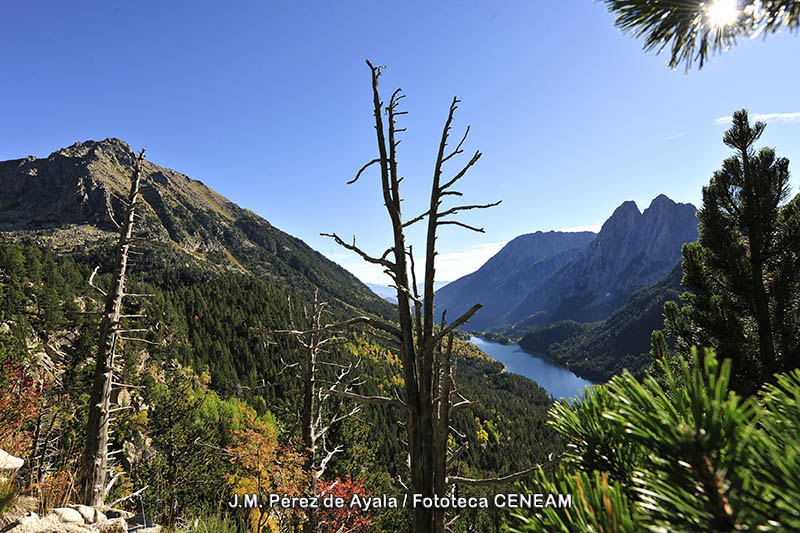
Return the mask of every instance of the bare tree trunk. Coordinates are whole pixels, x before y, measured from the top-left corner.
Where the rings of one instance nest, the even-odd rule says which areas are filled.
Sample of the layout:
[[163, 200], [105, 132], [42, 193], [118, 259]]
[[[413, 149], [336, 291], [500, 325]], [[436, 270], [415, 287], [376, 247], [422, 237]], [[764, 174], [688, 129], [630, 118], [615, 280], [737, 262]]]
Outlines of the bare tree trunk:
[[[379, 258], [371, 257], [353, 244], [346, 243], [335, 234], [331, 235], [339, 244], [361, 255], [366, 261], [383, 266], [392, 279], [397, 290], [399, 327], [396, 333], [403, 370], [406, 419], [412, 492], [423, 497], [443, 496], [446, 492], [447, 439], [451, 414], [451, 397], [456, 393], [452, 379], [451, 365], [452, 337], [448, 341], [447, 351], [442, 351], [441, 342], [450, 336], [456, 327], [466, 322], [481, 306], [475, 306], [449, 326], [442, 325], [437, 331], [434, 314], [434, 289], [436, 234], [439, 225], [451, 224], [482, 232], [483, 230], [445, 217], [464, 210], [485, 208], [498, 204], [466, 205], [440, 211], [444, 195], [460, 196], [461, 192], [449, 190], [482, 155], [477, 151], [467, 165], [450, 180], [442, 184], [443, 164], [460, 152], [467, 133], [452, 153], [445, 153], [450, 127], [458, 100], [453, 100], [442, 135], [435, 167], [428, 211], [404, 223], [402, 216], [396, 149], [399, 143], [395, 135], [405, 129], [396, 127], [396, 118], [406, 113], [397, 109], [402, 96], [399, 89], [393, 93], [386, 109], [387, 123], [382, 122], [384, 110], [377, 83], [383, 67], [376, 67], [367, 61], [371, 71], [374, 115], [379, 157], [364, 165], [350, 183], [356, 182], [367, 167], [377, 163], [380, 169], [383, 198], [393, 229], [393, 245]], [[428, 217], [423, 298], [417, 292], [412, 249], [406, 246], [405, 228]], [[421, 507], [414, 508], [412, 529], [417, 533], [440, 532], [444, 531], [444, 511]], [[461, 408], [471, 403], [464, 401]]]
[[[434, 285], [437, 230], [440, 226], [453, 225], [479, 232], [485, 230], [448, 217], [463, 211], [493, 207], [501, 202], [441, 208], [445, 196], [463, 196], [453, 187], [481, 157], [479, 150], [450, 180], [442, 180], [445, 162], [464, 152], [461, 148], [469, 132], [469, 126], [454, 150], [446, 152], [452, 120], [459, 101], [454, 97], [443, 129], [434, 170], [428, 211], [406, 221], [402, 217], [396, 151], [399, 142], [395, 135], [405, 129], [396, 127], [396, 118], [406, 113], [398, 110], [399, 100], [403, 98], [399, 89], [393, 93], [387, 106], [383, 107], [377, 82], [383, 67], [377, 67], [366, 61], [371, 71], [375, 127], [378, 144], [378, 157], [365, 164], [348, 184], [355, 183], [366, 169], [375, 164], [379, 165], [383, 199], [393, 229], [393, 245], [379, 257], [374, 257], [357, 247], [354, 238], [351, 245], [335, 234], [322, 234], [333, 238], [339, 245], [358, 254], [367, 262], [381, 266], [392, 279], [397, 290], [399, 328], [371, 321], [366, 322], [392, 335], [398, 347], [403, 370], [405, 400], [381, 397], [366, 397], [351, 393], [337, 395], [365, 403], [384, 403], [405, 409], [410, 466], [411, 492], [422, 497], [447, 496], [449, 486], [456, 484], [489, 485], [511, 482], [537, 471], [537, 467], [503, 477], [487, 479], [447, 477], [448, 463], [454, 461], [465, 448], [450, 453], [448, 447], [451, 418], [457, 411], [474, 405], [457, 390], [455, 383], [455, 366], [452, 356], [454, 330], [465, 323], [482, 307], [478, 303], [450, 324], [446, 324], [444, 312], [440, 326], [435, 323], [435, 296]], [[412, 247], [406, 247], [405, 228], [428, 218], [425, 257], [425, 272], [422, 297], [418, 294]], [[447, 529], [444, 510], [418, 506], [413, 509], [412, 530], [416, 533], [442, 533]], [[384, 110], [388, 118], [385, 126], [383, 120]]]
[[[319, 359], [320, 354], [325, 353], [326, 347], [343, 339], [334, 334], [358, 322], [378, 324], [368, 317], [358, 317], [338, 323], [323, 325], [323, 316], [328, 304], [319, 300], [318, 289], [314, 296], [314, 301], [310, 311], [307, 307], [303, 308], [305, 316], [311, 321], [311, 329], [300, 330], [295, 327], [290, 304], [290, 317], [292, 329], [286, 330], [254, 330], [266, 334], [287, 334], [293, 336], [298, 344], [305, 349], [303, 363], [288, 364], [284, 362], [284, 367], [281, 372], [300, 366], [300, 373], [295, 376], [302, 381], [302, 404], [300, 415], [301, 435], [306, 454], [304, 468], [309, 475], [311, 496], [318, 496], [318, 484], [333, 456], [342, 450], [341, 446], [328, 449], [325, 436], [332, 426], [345, 419], [355, 415], [360, 411], [360, 404], [346, 412], [337, 412], [341, 406], [335, 406], [331, 414], [326, 416], [324, 409], [331, 396], [346, 398], [359, 397], [351, 392], [359, 377], [350, 375], [355, 368], [354, 364], [346, 365], [333, 363]], [[319, 365], [329, 365], [339, 368], [336, 380], [320, 388], [317, 376]], [[319, 523], [316, 509], [308, 507], [305, 511], [304, 533], [314, 533], [319, 529]]]
[[[128, 256], [132, 243], [136, 201], [138, 197], [144, 151], [142, 150], [136, 161], [135, 169], [131, 179], [124, 222], [121, 226], [111, 290], [105, 295], [105, 305], [103, 317], [100, 326], [100, 337], [95, 359], [95, 373], [90, 397], [89, 414], [86, 432], [86, 445], [83, 453], [82, 466], [81, 498], [84, 503], [91, 506], [102, 506], [104, 502], [108, 461], [108, 450], [110, 411], [110, 402], [114, 370], [115, 349], [119, 339], [122, 302], [125, 295], [125, 282]], [[92, 281], [97, 269], [89, 280], [93, 287]]]

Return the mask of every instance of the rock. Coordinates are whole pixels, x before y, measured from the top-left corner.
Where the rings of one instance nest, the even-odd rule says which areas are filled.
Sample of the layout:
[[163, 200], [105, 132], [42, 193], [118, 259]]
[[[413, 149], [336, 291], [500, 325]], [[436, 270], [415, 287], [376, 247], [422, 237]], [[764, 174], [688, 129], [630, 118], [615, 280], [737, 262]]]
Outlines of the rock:
[[27, 515], [10, 524], [2, 529], [2, 533], [25, 533], [37, 531], [40, 523], [40, 518], [36, 513], [32, 512]]
[[9, 454], [0, 448], [0, 478], [9, 478], [14, 475], [19, 468], [24, 464], [24, 460]]
[[[60, 521], [59, 516], [55, 513], [51, 513], [41, 519], [35, 513], [31, 513], [2, 529], [3, 533], [91, 533], [95, 530], [90, 526], [85, 525], [81, 519], [81, 523], [67, 523]], [[74, 512], [79, 516], [81, 514], [73, 509], [67, 509]]]
[[85, 523], [92, 524], [101, 523], [106, 521], [107, 517], [101, 512], [95, 508], [84, 505], [70, 505], [69, 508], [73, 509], [79, 512], [83, 518]]
[[70, 523], [79, 524], [83, 525], [86, 521], [82, 513], [76, 509], [71, 507], [54, 508], [50, 514], [56, 516], [60, 522], [69, 524]]
[[128, 528], [125, 519], [121, 517], [117, 517], [104, 522], [100, 524], [99, 529], [100, 533], [128, 533]]
[[129, 391], [125, 389], [121, 389], [118, 393], [116, 403], [120, 406], [126, 407], [131, 405], [131, 396]]
[[119, 509], [109, 508], [105, 508], [104, 513], [109, 520], [119, 518], [127, 519], [132, 518], [136, 515], [130, 512]]
[[124, 441], [122, 448], [125, 462], [129, 465], [133, 464], [135, 460], [137, 455], [137, 451], [135, 445], [129, 441]]
[[144, 533], [160, 533], [161, 529], [160, 525], [154, 523], [152, 517], [142, 513], [140, 513], [126, 520], [128, 529], [129, 532]]
[[143, 513], [138, 514], [126, 520], [129, 531], [137, 531], [141, 532], [143, 530], [161, 526], [157, 526], [151, 517]]

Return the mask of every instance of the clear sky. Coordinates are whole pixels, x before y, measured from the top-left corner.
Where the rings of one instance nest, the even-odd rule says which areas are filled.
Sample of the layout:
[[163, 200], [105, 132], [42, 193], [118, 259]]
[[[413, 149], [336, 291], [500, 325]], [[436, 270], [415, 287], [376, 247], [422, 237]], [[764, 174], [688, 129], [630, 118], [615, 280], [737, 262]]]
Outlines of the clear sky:
[[[407, 93], [400, 160], [408, 218], [424, 210], [438, 139], [451, 97], [461, 98], [454, 133], [472, 125], [465, 152], [480, 148], [484, 156], [460, 187], [469, 203], [504, 200], [499, 208], [466, 214], [463, 220], [487, 229], [482, 235], [447, 226], [441, 233], [438, 279], [449, 280], [474, 270], [506, 241], [525, 232], [599, 225], [624, 200], [634, 200], [643, 210], [658, 193], [699, 205], [702, 186], [730, 152], [720, 141], [726, 126], [718, 120], [745, 106], [751, 113], [773, 115], [762, 141], [793, 161], [793, 190], [797, 192], [800, 155], [800, 36], [786, 34], [744, 41], [697, 72], [670, 71], [664, 57], [641, 51], [641, 43], [617, 31], [603, 4], [587, 0], [402, 2], [297, 0], [244, 2], [85, 1], [81, 2], [3, 0], [0, 11], [0, 160], [45, 155], [77, 141], [119, 136], [136, 149], [146, 147], [149, 160], [187, 174], [255, 212], [370, 281], [381, 280], [318, 233], [336, 231], [345, 238], [357, 233], [360, 246], [379, 255], [389, 244], [388, 221], [380, 199], [377, 175], [369, 172], [356, 185], [344, 185], [362, 164], [376, 156], [367, 59], [388, 67], [380, 81], [387, 94], [399, 86]], [[421, 232], [411, 234], [422, 250]]]

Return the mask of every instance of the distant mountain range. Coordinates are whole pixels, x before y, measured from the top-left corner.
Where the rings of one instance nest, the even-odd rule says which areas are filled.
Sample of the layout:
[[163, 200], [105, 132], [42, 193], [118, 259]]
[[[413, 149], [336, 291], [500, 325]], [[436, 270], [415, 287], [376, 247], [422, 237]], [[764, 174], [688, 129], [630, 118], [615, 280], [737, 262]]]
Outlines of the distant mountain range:
[[[366, 283], [367, 286], [377, 295], [388, 302], [396, 304], [397, 302], [397, 298], [396, 289], [387, 285], [371, 283]], [[434, 289], [437, 290], [449, 283], [448, 281], [436, 281], [434, 284]], [[421, 295], [423, 292], [423, 284], [419, 283], [418, 286], [418, 290]]]
[[512, 309], [519, 305], [532, 290], [562, 267], [577, 258], [583, 248], [595, 238], [597, 234], [590, 232], [537, 232], [516, 237], [508, 243], [478, 270], [448, 284], [436, 293], [436, 305], [438, 309], [447, 309], [449, 317], [458, 317], [478, 302], [484, 306], [470, 321], [469, 328], [477, 330], [487, 330], [500, 324], [500, 320]]
[[588, 233], [540, 232], [519, 237], [511, 242], [477, 271], [446, 286], [437, 293], [437, 308], [457, 314], [477, 302], [484, 305], [467, 327], [474, 330], [487, 330], [520, 325], [528, 329], [563, 320], [590, 322], [604, 320], [625, 303], [634, 291], [652, 285], [669, 273], [679, 260], [682, 244], [698, 239], [696, 209], [692, 204], [679, 204], [660, 194], [642, 213], [632, 201], [622, 203], [604, 224], [598, 234]]
[[[333, 303], [386, 315], [392, 312], [392, 306], [376, 296], [352, 274], [296, 238], [281, 231], [256, 214], [233, 203], [203, 184], [180, 173], [145, 161], [141, 190], [142, 206], [136, 233], [153, 241], [149, 246], [159, 251], [140, 258], [139, 264], [161, 261], [179, 262], [218, 271], [233, 270], [251, 274], [285, 288], [309, 295], [317, 286], [325, 298]], [[125, 142], [112, 138], [102, 141], [85, 141], [57, 151], [44, 158], [29, 158], [0, 162], [0, 231], [5, 238], [47, 246], [59, 251], [84, 253], [96, 246], [106, 246], [118, 236], [113, 220], [121, 220], [131, 172], [136, 155]]]

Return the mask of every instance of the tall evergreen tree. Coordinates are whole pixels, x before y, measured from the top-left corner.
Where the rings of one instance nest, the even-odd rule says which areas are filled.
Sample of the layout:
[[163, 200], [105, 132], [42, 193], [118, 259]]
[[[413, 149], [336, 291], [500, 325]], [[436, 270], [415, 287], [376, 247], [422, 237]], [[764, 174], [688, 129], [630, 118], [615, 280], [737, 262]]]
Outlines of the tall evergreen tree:
[[711, 346], [734, 360], [734, 385], [742, 391], [750, 391], [774, 373], [797, 367], [800, 350], [798, 304], [800, 289], [798, 263], [798, 209], [800, 197], [784, 205], [789, 193], [789, 160], [777, 157], [772, 148], [763, 148], [757, 153], [754, 146], [766, 127], [760, 121], [751, 126], [745, 109], [735, 112], [731, 127], [724, 136], [724, 143], [736, 151], [703, 189], [703, 208], [697, 213], [700, 220], [699, 241], [683, 246], [683, 286], [690, 291], [681, 296], [684, 306], [680, 311], [674, 301], [665, 305], [666, 331], [675, 339], [678, 351], [686, 352], [691, 345]]

